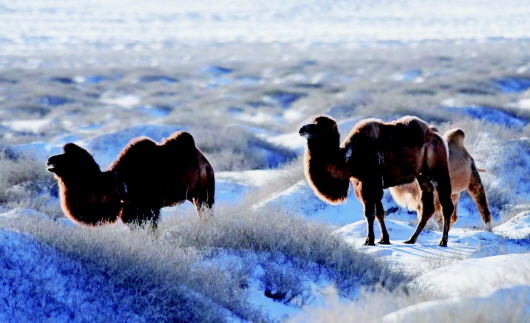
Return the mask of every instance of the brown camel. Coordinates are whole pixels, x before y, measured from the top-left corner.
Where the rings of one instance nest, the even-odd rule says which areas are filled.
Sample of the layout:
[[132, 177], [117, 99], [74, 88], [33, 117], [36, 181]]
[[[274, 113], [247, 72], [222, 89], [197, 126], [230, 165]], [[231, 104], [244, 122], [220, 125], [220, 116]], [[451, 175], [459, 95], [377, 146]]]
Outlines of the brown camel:
[[200, 150], [196, 148], [193, 137], [187, 132], [177, 132], [159, 144], [147, 138], [135, 138], [123, 149], [118, 158], [105, 172], [101, 172], [98, 165], [87, 151], [71, 142], [64, 146], [64, 153], [50, 157], [48, 161], [48, 170], [54, 173], [59, 184], [61, 204], [63, 210], [67, 217], [79, 224], [96, 225], [115, 222], [120, 217], [125, 224], [132, 226], [150, 224], [155, 227], [162, 207], [175, 205], [186, 200], [192, 201], [199, 213], [204, 208], [211, 208], [214, 202], [214, 170]]
[[[455, 210], [451, 218], [450, 227], [457, 221], [457, 204], [461, 192], [467, 190], [477, 207], [487, 230], [491, 230], [491, 215], [485, 191], [477, 168], [473, 159], [463, 145], [465, 134], [461, 129], [454, 129], [446, 132], [444, 136], [449, 148], [449, 171], [451, 180], [452, 194], [452, 201], [455, 206]], [[418, 220], [421, 221], [421, 193], [419, 183], [415, 180], [414, 182], [397, 186], [391, 187], [390, 191], [396, 203], [402, 206], [417, 210], [418, 214]], [[434, 197], [435, 206], [434, 208], [434, 218], [441, 229], [443, 225], [440, 213], [441, 207], [438, 197], [438, 192], [435, 190]], [[423, 214], [430, 218], [433, 214]]]
[[[374, 245], [373, 221], [377, 216], [382, 234], [379, 244], [390, 244], [389, 236], [384, 221], [384, 209], [381, 201], [384, 188], [390, 187], [418, 180], [421, 190], [422, 213], [431, 213], [434, 207], [433, 196], [434, 189], [438, 190], [444, 221], [443, 234], [439, 246], [447, 246], [449, 222], [454, 209], [451, 199], [451, 191], [446, 148], [442, 138], [429, 127], [427, 123], [418, 118], [409, 116], [387, 123], [374, 119], [366, 119], [356, 124], [344, 142], [340, 145], [340, 137], [336, 121], [326, 116], [316, 116], [312, 123], [302, 127], [298, 133], [308, 139], [305, 155], [305, 173], [309, 183], [317, 195], [322, 199], [333, 204], [340, 203], [347, 199], [350, 180], [354, 184], [356, 195], [363, 204], [368, 232], [365, 245]], [[426, 223], [420, 222], [415, 232], [406, 243], [414, 243]]]

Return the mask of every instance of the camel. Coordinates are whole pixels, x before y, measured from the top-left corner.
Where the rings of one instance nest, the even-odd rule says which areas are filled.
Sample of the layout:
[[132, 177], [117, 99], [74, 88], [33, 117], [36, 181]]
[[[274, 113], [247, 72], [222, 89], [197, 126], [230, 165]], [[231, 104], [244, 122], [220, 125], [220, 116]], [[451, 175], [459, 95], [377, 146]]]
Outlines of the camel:
[[196, 146], [192, 136], [185, 132], [176, 132], [159, 144], [145, 137], [135, 138], [122, 150], [118, 158], [106, 171], [102, 172], [98, 165], [88, 151], [72, 143], [68, 143], [63, 147], [64, 153], [50, 157], [47, 164], [48, 170], [54, 174], [58, 182], [62, 209], [66, 216], [76, 223], [91, 226], [115, 222], [119, 217], [126, 225], [133, 226], [149, 224], [156, 228], [161, 207], [172, 206], [187, 200], [193, 203], [199, 215], [204, 208], [212, 208], [214, 201], [214, 172], [208, 160]]
[[[487, 231], [491, 231], [491, 215], [485, 191], [477, 168], [473, 159], [464, 146], [465, 133], [460, 129], [453, 129], [448, 131], [443, 135], [447, 143], [449, 151], [449, 171], [451, 180], [452, 194], [451, 196], [455, 209], [450, 222], [450, 229], [457, 220], [457, 206], [459, 198], [461, 192], [467, 190], [476, 205]], [[421, 221], [420, 189], [418, 181], [393, 187], [389, 189], [395, 201], [401, 206], [416, 210], [418, 215], [418, 221]], [[440, 229], [443, 225], [440, 213], [441, 207], [438, 197], [438, 192], [434, 192], [434, 213], [430, 215], [425, 214], [429, 217], [433, 216]]]
[[[420, 186], [422, 213], [431, 214], [434, 208], [433, 191], [438, 190], [444, 223], [442, 236], [439, 246], [447, 246], [450, 219], [454, 209], [451, 197], [451, 190], [446, 147], [441, 137], [429, 127], [427, 123], [417, 117], [407, 116], [386, 124], [379, 119], [365, 119], [356, 124], [344, 142], [340, 145], [340, 136], [336, 121], [328, 116], [316, 116], [313, 121], [300, 129], [299, 134], [307, 139], [304, 161], [304, 167], [306, 178], [317, 196], [333, 205], [343, 202], [347, 199], [350, 180], [354, 187], [357, 198], [362, 202], [367, 223], [367, 236], [364, 245], [374, 245], [375, 237], [373, 227], [374, 220], [377, 216], [381, 231], [380, 244], [391, 244], [384, 220], [384, 211], [382, 203], [383, 189], [417, 180]], [[404, 243], [415, 243], [426, 223], [421, 220], [412, 236]]]

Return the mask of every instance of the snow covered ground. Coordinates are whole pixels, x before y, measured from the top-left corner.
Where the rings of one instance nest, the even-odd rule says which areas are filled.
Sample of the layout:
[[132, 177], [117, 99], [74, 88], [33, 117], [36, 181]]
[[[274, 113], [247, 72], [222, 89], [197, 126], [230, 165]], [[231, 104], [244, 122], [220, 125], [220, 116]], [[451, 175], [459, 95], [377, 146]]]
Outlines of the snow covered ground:
[[[370, 274], [381, 271], [389, 281], [404, 274], [403, 283], [420, 298], [399, 295], [367, 320], [392, 322], [443, 321], [478, 321], [481, 317], [466, 316], [469, 308], [513, 307], [512, 316], [492, 313], [488, 321], [518, 321], [530, 315], [530, 103], [530, 7], [523, 1], [390, 1], [200, 1], [81, 1], [0, 1], [0, 201], [0, 321], [111, 321], [165, 320], [154, 312], [171, 312], [171, 299], [156, 306], [149, 302], [165, 294], [180, 300], [184, 292], [192, 309], [206, 309], [189, 320], [296, 320], [318, 308], [332, 316], [336, 309], [328, 296], [339, 290], [338, 318], [348, 322], [360, 317], [350, 304], [362, 304], [363, 297], [379, 297]], [[431, 224], [423, 231], [415, 245], [404, 244], [415, 229], [416, 214], [397, 206], [386, 192], [383, 201], [391, 245], [363, 246], [366, 230], [362, 207], [351, 192], [347, 203], [333, 207], [318, 199], [303, 177], [301, 158], [305, 142], [298, 134], [298, 128], [316, 114], [328, 114], [337, 119], [343, 138], [357, 121], [370, 116], [389, 120], [408, 114], [416, 114], [444, 131], [458, 126], [466, 132], [465, 145], [478, 163], [493, 213], [493, 231], [486, 231], [469, 195], [461, 195], [458, 221], [449, 234], [449, 248], [438, 248], [441, 233]], [[55, 181], [45, 170], [46, 158], [61, 151], [64, 144], [72, 141], [88, 149], [104, 170], [132, 138], [145, 135], [158, 141], [178, 130], [190, 131], [216, 169], [216, 204], [220, 220], [211, 222], [211, 229], [193, 217], [191, 203], [163, 209], [159, 241], [119, 225], [93, 230], [78, 228], [61, 215]], [[369, 263], [364, 273], [354, 272], [348, 280], [338, 268], [343, 260], [333, 250], [350, 250], [348, 254]], [[326, 321], [326, 316], [311, 316], [312, 321]], [[156, 277], [151, 281], [143, 276], [145, 272]], [[259, 315], [242, 308], [256, 308]]]
[[0, 4], [0, 19], [5, 24], [0, 34], [0, 42], [4, 52], [86, 49], [91, 50], [105, 48], [116, 50], [156, 50], [181, 43], [214, 42], [285, 42], [316, 43], [361, 42], [365, 43], [434, 40], [520, 39], [528, 37], [530, 26], [527, 18], [530, 10], [524, 1], [510, 0], [500, 3], [491, 0], [457, 1], [414, 0], [396, 1], [385, 0], [371, 1], [336, 1], [330, 2], [318, 0], [304, 1], [298, 0], [286, 2], [277, 0], [264, 2], [257, 0], [203, 1], [199, 2], [154, 0], [150, 2], [117, 0], [110, 1], [70, 2], [50, 0], [46, 1], [5, 1]]

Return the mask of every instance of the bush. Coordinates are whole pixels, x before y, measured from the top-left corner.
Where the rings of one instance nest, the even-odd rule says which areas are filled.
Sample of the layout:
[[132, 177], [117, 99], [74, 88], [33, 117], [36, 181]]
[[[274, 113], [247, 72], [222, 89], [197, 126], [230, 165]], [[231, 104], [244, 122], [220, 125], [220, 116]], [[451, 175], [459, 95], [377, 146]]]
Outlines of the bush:
[[180, 320], [193, 321], [230, 320], [234, 318], [253, 321], [268, 320], [266, 315], [255, 310], [249, 302], [249, 291], [256, 290], [274, 300], [300, 307], [306, 305], [313, 297], [312, 285], [325, 281], [338, 287], [342, 295], [353, 297], [360, 287], [373, 289], [380, 285], [389, 290], [396, 290], [410, 279], [402, 273], [394, 271], [384, 262], [357, 250], [332, 233], [331, 229], [296, 218], [278, 210], [253, 211], [229, 208], [216, 208], [214, 217], [206, 215], [199, 219], [195, 215], [174, 217], [160, 224], [157, 235], [146, 229], [130, 230], [120, 225], [92, 228], [64, 226], [52, 221], [25, 217], [0, 221], [0, 226], [30, 234], [43, 243], [52, 247], [66, 257], [82, 263], [89, 277], [106, 277], [112, 299], [119, 299], [121, 304], [145, 320], [169, 321]]
[[29, 208], [49, 214], [55, 217], [61, 214], [57, 201], [53, 196], [57, 197], [57, 186], [56, 182], [51, 174], [45, 170], [45, 165], [28, 156], [11, 155], [3, 151], [0, 154], [0, 204], [10, 208], [14, 208], [18, 207]]
[[295, 217], [282, 210], [276, 209], [270, 209], [251, 211], [241, 208], [217, 208], [213, 216], [200, 220], [193, 217], [183, 219], [179, 218], [177, 224], [172, 221], [163, 225], [165, 231], [163, 235], [164, 239], [179, 247], [196, 249], [205, 251], [210, 250], [223, 249], [230, 250], [238, 254], [250, 251], [264, 254], [268, 257], [274, 258], [280, 263], [288, 259], [289, 265], [306, 272], [314, 272], [315, 265], [320, 269], [316, 276], [322, 275], [334, 281], [342, 294], [348, 295], [361, 286], [375, 286], [380, 284], [389, 289], [395, 289], [408, 279], [406, 275], [392, 270], [385, 262], [358, 251], [352, 246], [333, 234], [332, 228], [309, 222], [302, 218]]

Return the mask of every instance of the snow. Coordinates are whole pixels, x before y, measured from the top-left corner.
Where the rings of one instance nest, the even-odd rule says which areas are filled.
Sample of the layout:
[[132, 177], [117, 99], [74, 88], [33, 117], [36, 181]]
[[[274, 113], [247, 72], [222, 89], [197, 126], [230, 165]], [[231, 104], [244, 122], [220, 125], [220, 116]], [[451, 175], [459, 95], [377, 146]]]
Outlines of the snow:
[[530, 211], [520, 213], [508, 221], [494, 228], [493, 232], [504, 237], [511, 239], [528, 239], [530, 236]]
[[16, 131], [30, 131], [36, 133], [37, 133], [46, 127], [50, 125], [50, 120], [46, 119], [40, 119], [38, 120], [18, 120], [6, 121], [2, 122], [2, 124]]
[[[80, 322], [85, 321], [123, 319], [127, 317], [130, 321], [142, 322], [141, 318], [137, 317], [120, 302], [109, 297], [107, 284], [108, 277], [103, 273], [90, 272], [81, 261], [70, 259], [48, 246], [40, 244], [29, 236], [11, 231], [0, 229], [0, 252], [2, 259], [0, 266], [0, 321], [7, 322], [18, 322], [37, 321], [46, 318], [50, 321], [57, 322]], [[20, 216], [24, 216], [24, 210]]]
[[515, 78], [511, 78], [495, 80], [494, 83], [502, 92], [507, 93], [516, 93], [523, 92], [529, 89], [530, 87], [530, 79], [521, 78], [517, 78], [513, 77]]
[[530, 286], [530, 253], [523, 254], [514, 254], [502, 255], [473, 259], [466, 259], [444, 267], [434, 270], [423, 275], [414, 280], [413, 284], [425, 290], [441, 297], [452, 297], [460, 295], [470, 295], [481, 296], [492, 293], [499, 289], [506, 288], [511, 288], [520, 285], [525, 285]]
[[520, 109], [530, 110], [530, 99], [526, 98], [526, 99], [519, 100], [515, 105], [517, 107], [522, 108]]
[[112, 105], [120, 106], [126, 108], [131, 108], [139, 104], [141, 100], [141, 98], [135, 95], [128, 94], [124, 95], [115, 96], [112, 94], [105, 94], [101, 100], [101, 102], [105, 104]]
[[2, 213], [2, 211], [0, 208], [0, 218], [9, 218], [28, 217], [32, 217], [44, 219], [50, 219], [50, 216], [44, 213], [29, 209], [17, 208]]
[[[517, 319], [527, 318], [530, 314], [530, 289], [528, 282], [524, 285], [520, 285], [509, 288], [501, 288], [487, 295], [480, 297], [464, 297], [456, 296], [451, 298], [425, 302], [413, 305], [388, 314], [383, 317], [382, 322], [388, 323], [395, 322], [403, 322], [434, 321], [442, 319], [451, 319], [455, 321], [461, 321], [468, 317], [470, 321], [480, 318], [484, 321], [484, 316], [476, 315], [482, 312], [494, 312], [486, 314], [488, 322], [497, 322], [511, 319], [505, 316], [506, 312], [497, 310], [514, 307], [510, 312]], [[501, 312], [496, 315], [496, 311]]]
[[210, 0], [192, 3], [183, 0], [171, 2], [156, 0], [150, 2], [117, 0], [111, 2], [102, 0], [86, 2], [38, 1], [9, 2], [0, 7], [0, 19], [3, 23], [0, 38], [4, 52], [67, 50], [75, 43], [77, 50], [107, 48], [113, 50], [157, 50], [179, 43], [211, 42], [215, 43], [234, 42], [259, 42], [335, 43], [340, 41], [352, 43], [439, 40], [525, 39], [529, 37], [530, 23], [527, 19], [530, 10], [524, 2], [516, 0], [506, 0], [501, 7], [494, 0], [474, 0], [463, 3], [459, 1], [407, 0], [397, 2], [388, 0], [364, 2], [343, 0], [331, 2], [316, 0], [307, 1], [297, 0], [288, 2], [277, 0], [263, 2], [258, 0], [246, 1], [241, 0], [221, 1]]
[[470, 106], [468, 107], [449, 107], [445, 109], [449, 112], [458, 113], [469, 117], [477, 119], [484, 120], [488, 122], [498, 124], [509, 127], [524, 127], [529, 124], [527, 121], [512, 114], [492, 108], [479, 106]]
[[288, 210], [294, 214], [303, 216], [310, 220], [317, 221], [337, 226], [344, 225], [360, 219], [364, 218], [361, 203], [353, 197], [348, 199], [347, 203], [340, 205], [331, 207], [325, 202], [316, 197], [314, 193], [304, 180], [282, 192], [276, 194], [264, 200], [255, 206], [257, 208], [263, 207], [282, 208]]

